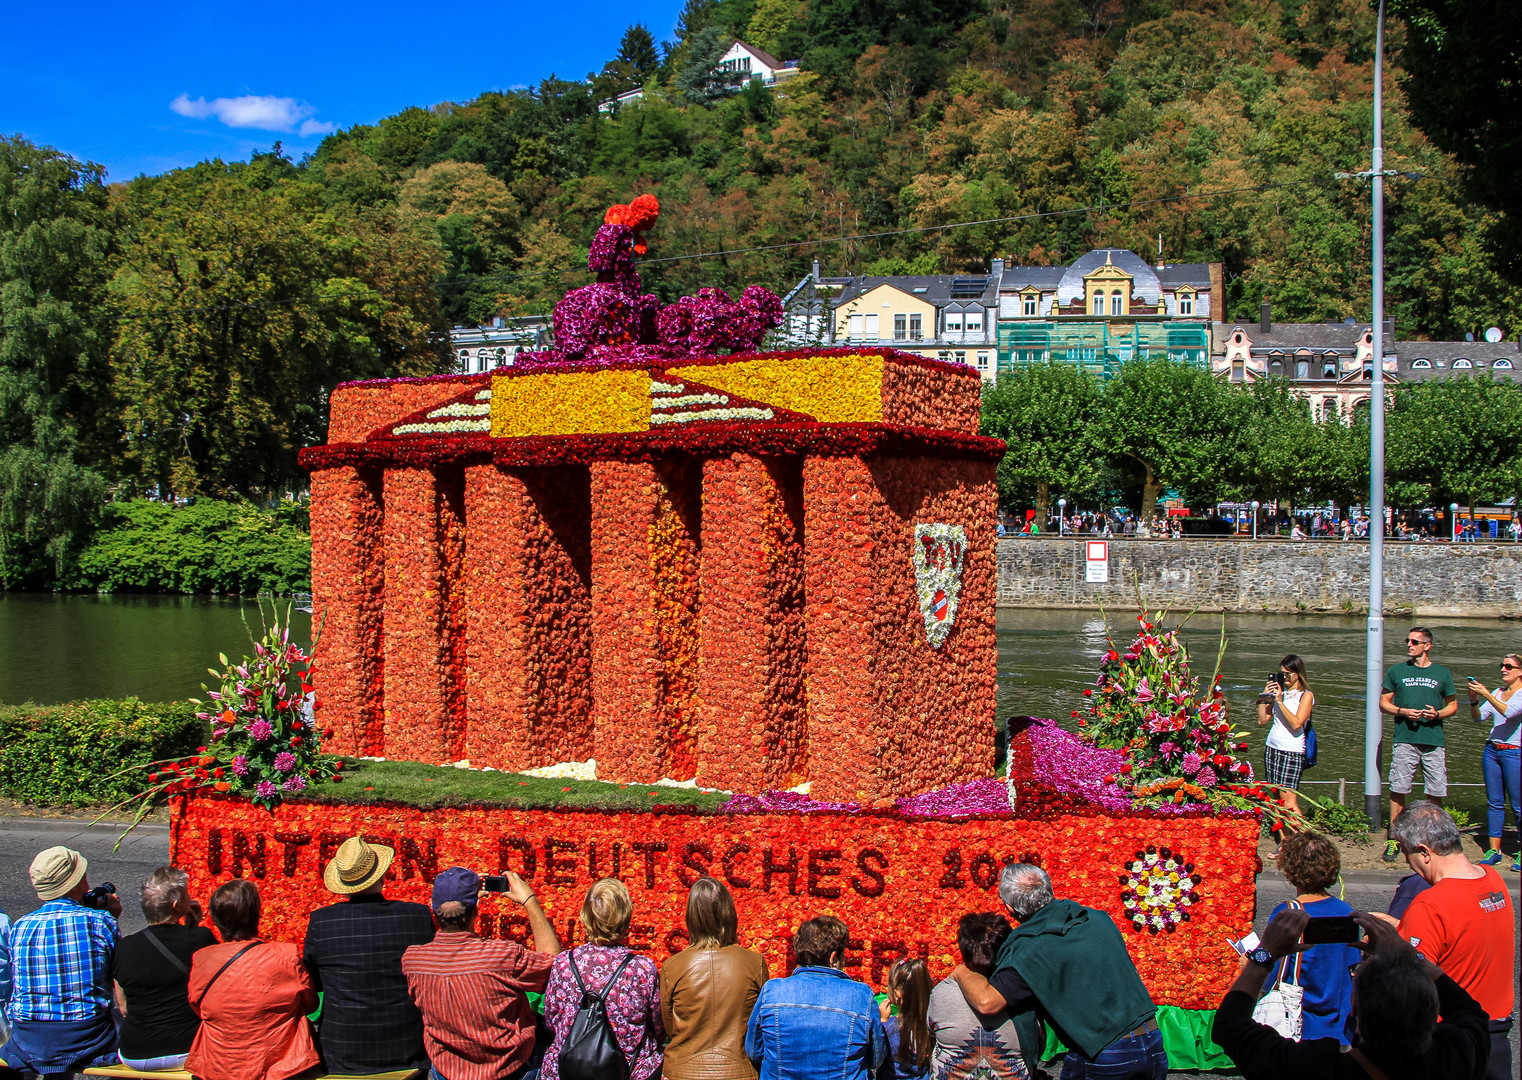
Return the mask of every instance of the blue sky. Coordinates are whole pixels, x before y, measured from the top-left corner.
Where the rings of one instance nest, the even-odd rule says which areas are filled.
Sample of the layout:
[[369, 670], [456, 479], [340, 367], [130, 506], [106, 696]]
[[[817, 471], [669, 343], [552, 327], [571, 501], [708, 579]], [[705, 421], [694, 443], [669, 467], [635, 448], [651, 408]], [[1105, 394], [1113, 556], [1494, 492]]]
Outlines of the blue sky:
[[0, 22], [10, 40], [0, 70], [0, 133], [17, 134], [106, 166], [113, 181], [159, 172], [212, 157], [240, 160], [278, 140], [298, 159], [334, 127], [373, 122], [406, 106], [467, 99], [485, 90], [531, 86], [551, 74], [581, 79], [614, 55], [626, 26], [642, 21], [659, 42], [671, 38], [682, 0], [583, 0], [577, 3], [455, 0], [449, 3], [289, 3], [270, 0], [252, 9], [219, 2], [82, 3], [69, 5], [0, 0]]

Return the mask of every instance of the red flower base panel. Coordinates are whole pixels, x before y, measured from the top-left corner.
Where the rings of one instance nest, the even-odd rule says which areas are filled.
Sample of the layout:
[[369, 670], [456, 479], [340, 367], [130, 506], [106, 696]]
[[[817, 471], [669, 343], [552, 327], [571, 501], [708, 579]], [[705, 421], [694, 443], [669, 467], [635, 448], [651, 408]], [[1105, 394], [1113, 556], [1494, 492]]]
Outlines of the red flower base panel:
[[[301, 941], [309, 912], [336, 900], [321, 885], [322, 868], [346, 837], [358, 833], [398, 850], [385, 889], [394, 898], [428, 902], [432, 877], [456, 863], [487, 874], [512, 869], [529, 879], [566, 945], [585, 940], [575, 918], [590, 882], [615, 875], [629, 886], [634, 900], [633, 947], [660, 962], [685, 945], [684, 912], [688, 885], [704, 872], [727, 881], [739, 909], [742, 943], [763, 953], [774, 975], [791, 970], [789, 941], [800, 920], [822, 913], [838, 914], [852, 930], [846, 970], [881, 989], [887, 965], [904, 955], [926, 957], [937, 979], [955, 964], [956, 922], [966, 912], [1001, 910], [996, 883], [1004, 862], [1037, 861], [1052, 874], [1057, 895], [1106, 911], [1114, 918], [1156, 1003], [1194, 1009], [1215, 1007], [1236, 974], [1234, 956], [1224, 943], [1251, 930], [1255, 902], [1256, 818], [1178, 819], [1144, 815], [1059, 814], [1042, 821], [1007, 818], [920, 821], [881, 812], [715, 815], [655, 811], [619, 813], [471, 808], [421, 810], [409, 807], [285, 803], [272, 813], [230, 798], [179, 799], [172, 807], [171, 860], [190, 873], [192, 895], [204, 901], [215, 886], [238, 875], [255, 880], [263, 896], [263, 932], [279, 940]], [[1167, 932], [1132, 932], [1126, 902], [1135, 900], [1134, 861], [1148, 848], [1166, 849], [1191, 866], [1188, 913]], [[483, 900], [478, 928], [484, 936], [527, 939], [527, 921], [512, 902], [493, 897]]]

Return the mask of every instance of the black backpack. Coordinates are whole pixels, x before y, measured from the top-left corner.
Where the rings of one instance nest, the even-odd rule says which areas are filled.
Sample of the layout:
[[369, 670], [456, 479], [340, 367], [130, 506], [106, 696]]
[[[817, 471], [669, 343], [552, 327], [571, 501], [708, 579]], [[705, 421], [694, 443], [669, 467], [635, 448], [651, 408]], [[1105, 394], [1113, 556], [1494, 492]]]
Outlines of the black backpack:
[[559, 1057], [559, 1072], [562, 1080], [627, 1080], [629, 1066], [606, 1013], [605, 998], [624, 968], [633, 958], [632, 952], [619, 964], [600, 993], [594, 994], [588, 991], [580, 975], [572, 951], [567, 954], [571, 971], [581, 995], [581, 1002]]

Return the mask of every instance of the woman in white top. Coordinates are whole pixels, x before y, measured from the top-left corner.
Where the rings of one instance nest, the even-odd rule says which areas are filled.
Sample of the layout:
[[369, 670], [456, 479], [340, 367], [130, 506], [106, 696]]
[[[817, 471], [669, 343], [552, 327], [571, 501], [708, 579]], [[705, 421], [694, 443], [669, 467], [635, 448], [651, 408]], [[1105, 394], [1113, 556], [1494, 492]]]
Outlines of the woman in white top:
[[[1514, 815], [1522, 821], [1522, 657], [1515, 653], [1504, 656], [1501, 662], [1501, 683], [1493, 693], [1472, 677], [1467, 680], [1471, 720], [1491, 725], [1483, 753], [1483, 771], [1487, 793], [1487, 817], [1489, 849], [1481, 862], [1494, 866], [1501, 862], [1500, 840], [1504, 825], [1506, 799], [1510, 797]], [[1522, 860], [1520, 854], [1510, 869], [1516, 873]]]
[[[1290, 654], [1282, 659], [1278, 677], [1269, 679], [1259, 700], [1259, 724], [1273, 723], [1265, 741], [1265, 780], [1281, 789], [1281, 795], [1287, 810], [1299, 814], [1298, 787], [1305, 764], [1305, 726], [1309, 722], [1314, 705], [1314, 696], [1308, 687], [1304, 662], [1298, 655]], [[1277, 857], [1277, 850], [1270, 857]]]

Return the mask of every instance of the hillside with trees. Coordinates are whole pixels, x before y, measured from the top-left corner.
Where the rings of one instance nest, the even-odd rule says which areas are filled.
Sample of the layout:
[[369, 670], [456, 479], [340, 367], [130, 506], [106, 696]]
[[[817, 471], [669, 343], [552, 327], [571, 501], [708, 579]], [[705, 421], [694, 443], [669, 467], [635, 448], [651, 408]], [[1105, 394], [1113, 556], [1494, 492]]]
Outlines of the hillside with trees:
[[[0, 141], [0, 586], [63, 580], [108, 498], [245, 498], [264, 503], [304, 487], [295, 452], [326, 437], [325, 394], [338, 380], [444, 370], [449, 324], [548, 312], [564, 290], [586, 282], [585, 250], [607, 206], [648, 190], [663, 207], [642, 272], [647, 288], [669, 301], [705, 285], [792, 287], [818, 258], [828, 274], [982, 270], [993, 255], [1031, 264], [1068, 262], [1095, 246], [1122, 246], [1170, 261], [1223, 261], [1228, 315], [1254, 317], [1264, 297], [1283, 322], [1370, 317], [1368, 182], [1336, 176], [1369, 168], [1374, 12], [1363, 0], [688, 0], [669, 43], [634, 25], [601, 70], [457, 102], [423, 103], [331, 135], [299, 162], [276, 147], [245, 162], [215, 161], [107, 186], [99, 170], [18, 137]], [[1452, 0], [1392, 0], [1386, 116], [1388, 307], [1402, 337], [1457, 338], [1490, 325], [1522, 331], [1515, 159], [1522, 5], [1487, 5], [1489, 24]], [[715, 62], [737, 38], [803, 68], [775, 89], [714, 75]], [[1465, 63], [1471, 43], [1490, 66]]]

